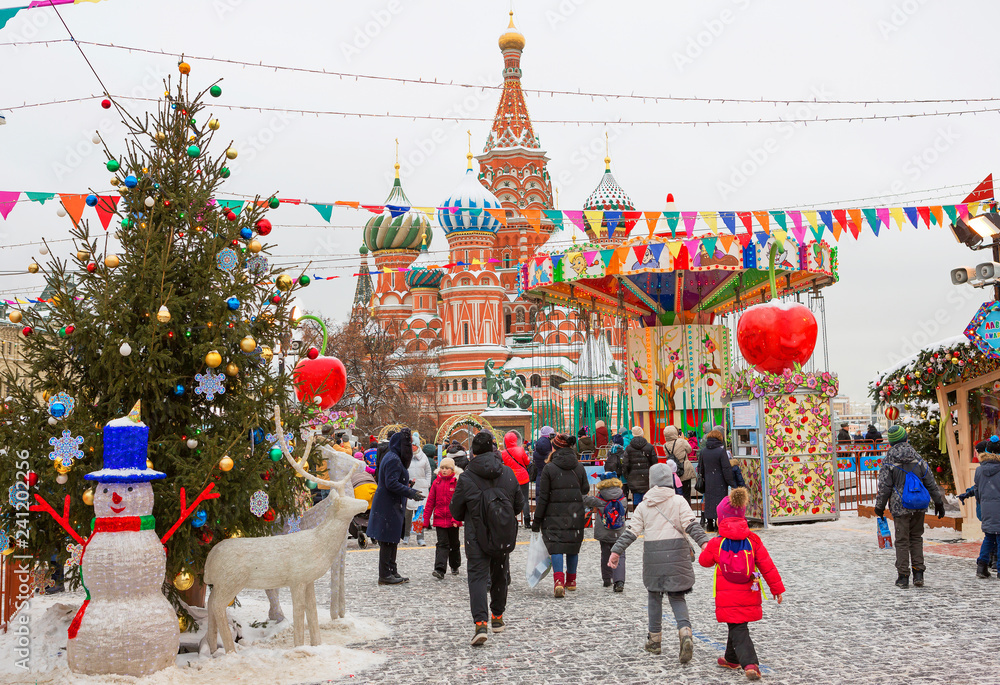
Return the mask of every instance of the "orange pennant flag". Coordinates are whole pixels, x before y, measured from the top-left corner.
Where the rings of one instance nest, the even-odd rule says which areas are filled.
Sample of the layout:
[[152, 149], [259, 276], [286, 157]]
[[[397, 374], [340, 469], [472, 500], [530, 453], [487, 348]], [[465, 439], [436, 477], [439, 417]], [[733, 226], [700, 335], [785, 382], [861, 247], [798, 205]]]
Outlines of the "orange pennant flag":
[[768, 211], [753, 211], [752, 213], [757, 220], [761, 227], [764, 232], [770, 234], [769, 224], [770, 216]]
[[79, 222], [86, 205], [86, 196], [82, 194], [60, 194], [59, 196], [63, 206], [76, 226]]
[[619, 250], [613, 250], [605, 269], [605, 275], [620, 274], [620, 265]]
[[721, 243], [724, 251], [728, 253], [734, 239], [733, 236], [726, 234], [722, 234], [718, 236], [719, 243]]
[[630, 252], [630, 247], [622, 247], [615, 250], [615, 254], [617, 258], [619, 266], [619, 272], [628, 269], [628, 260]]
[[499, 208], [500, 209], [487, 208], [486, 210], [490, 215], [501, 223], [505, 228], [508, 224], [507, 219], [506, 210]]
[[520, 212], [525, 218], [530, 226], [533, 228], [536, 233], [540, 233], [541, 214], [541, 210], [537, 209], [525, 209]]
[[360, 208], [360, 202], [354, 201], [335, 201], [334, 204], [340, 206], [347, 206], [356, 209]]
[[658, 220], [662, 213], [658, 211], [643, 211], [643, 216], [646, 220], [649, 232], [649, 236], [652, 236], [656, 229]]
[[851, 220], [849, 227], [856, 240], [861, 232], [864, 222], [862, 211], [859, 209], [851, 209], [847, 210]]
[[836, 241], [839, 242], [840, 235], [843, 228], [836, 218], [834, 217], [830, 227]]
[[935, 218], [938, 226], [943, 226], [943, 206], [933, 206], [929, 208], [931, 213]]

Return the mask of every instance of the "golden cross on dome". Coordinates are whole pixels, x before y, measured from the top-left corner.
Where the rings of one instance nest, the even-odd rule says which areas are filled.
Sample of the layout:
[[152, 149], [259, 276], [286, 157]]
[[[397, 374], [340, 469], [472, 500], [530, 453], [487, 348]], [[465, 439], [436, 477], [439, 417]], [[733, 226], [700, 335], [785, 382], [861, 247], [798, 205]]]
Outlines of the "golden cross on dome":
[[610, 171], [610, 161], [609, 140], [607, 131], [605, 131], [606, 145], [606, 158], [605, 156], [606, 171]]
[[398, 137], [395, 140], [395, 163], [394, 167], [395, 171], [395, 176], [398, 180], [399, 176], [399, 170], [400, 168], [398, 151], [399, 147]]
[[470, 170], [472, 169], [472, 162], [473, 156], [471, 146], [471, 129], [467, 130], [468, 142], [468, 147], [467, 160], [468, 164], [467, 169]]

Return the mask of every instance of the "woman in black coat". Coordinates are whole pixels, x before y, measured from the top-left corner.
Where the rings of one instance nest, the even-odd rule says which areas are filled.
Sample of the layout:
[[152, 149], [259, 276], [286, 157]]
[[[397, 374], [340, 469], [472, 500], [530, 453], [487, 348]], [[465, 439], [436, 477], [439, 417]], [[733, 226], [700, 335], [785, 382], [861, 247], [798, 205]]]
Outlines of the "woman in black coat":
[[[570, 435], [559, 434], [551, 438], [553, 450], [537, 482], [536, 501], [532, 530], [537, 532], [541, 529], [546, 547], [552, 558], [555, 597], [563, 597], [565, 589], [575, 590], [578, 558], [584, 535], [585, 513], [582, 496], [590, 491], [585, 470], [580, 463], [574, 448], [575, 438]], [[563, 555], [566, 555], [566, 574], [563, 573]]]
[[704, 478], [705, 488], [701, 521], [704, 530], [717, 530], [716, 520], [717, 516], [716, 510], [721, 501], [726, 498], [730, 487], [736, 487], [736, 483], [721, 432], [714, 430], [706, 435], [705, 447], [701, 450], [698, 466], [698, 473]]
[[424, 495], [410, 486], [410, 478], [407, 470], [412, 460], [413, 449], [410, 430], [404, 428], [390, 437], [388, 449], [380, 458], [377, 469], [377, 487], [372, 503], [367, 530], [368, 536], [380, 542], [379, 567], [379, 585], [405, 583], [409, 578], [400, 577], [396, 565], [397, 546], [402, 536], [404, 520], [404, 510], [407, 499], [422, 500]]

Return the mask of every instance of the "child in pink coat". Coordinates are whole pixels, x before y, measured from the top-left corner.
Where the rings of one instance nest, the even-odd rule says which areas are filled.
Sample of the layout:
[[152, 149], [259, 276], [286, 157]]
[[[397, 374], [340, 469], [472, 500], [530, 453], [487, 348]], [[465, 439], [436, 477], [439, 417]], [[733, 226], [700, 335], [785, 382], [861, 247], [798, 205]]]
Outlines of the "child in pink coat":
[[424, 506], [424, 527], [434, 527], [437, 534], [434, 568], [432, 575], [441, 581], [445, 577], [446, 565], [450, 565], [452, 574], [457, 574], [461, 564], [461, 544], [459, 538], [461, 522], [453, 519], [450, 512], [450, 504], [455, 491], [457, 481], [462, 469], [456, 467], [453, 458], [444, 456], [441, 460]]

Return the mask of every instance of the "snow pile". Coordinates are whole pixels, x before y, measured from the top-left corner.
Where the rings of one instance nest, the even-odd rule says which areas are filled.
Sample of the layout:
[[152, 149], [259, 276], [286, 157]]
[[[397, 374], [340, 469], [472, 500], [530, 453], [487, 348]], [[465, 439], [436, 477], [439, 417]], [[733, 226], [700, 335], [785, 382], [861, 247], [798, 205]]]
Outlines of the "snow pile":
[[[87, 676], [70, 673], [66, 660], [67, 628], [84, 598], [83, 593], [66, 593], [34, 598], [26, 612], [31, 643], [27, 671], [17, 665], [24, 662], [17, 652], [16, 633], [21, 613], [17, 615], [9, 633], [0, 634], [0, 682], [13, 684], [70, 685], [169, 685], [182, 682], [186, 685], [214, 685], [236, 682], [255, 682], [284, 685], [330, 679], [355, 673], [382, 663], [385, 658], [373, 652], [346, 648], [347, 644], [367, 642], [387, 636], [390, 631], [379, 622], [349, 614], [342, 620], [321, 622], [322, 645], [293, 647], [291, 621], [250, 625], [267, 617], [268, 605], [262, 592], [240, 598], [240, 606], [229, 609], [241, 625], [243, 640], [237, 646], [237, 653], [228, 655], [220, 648], [213, 658], [201, 657], [196, 651], [178, 655], [176, 666], [142, 678], [122, 676]], [[181, 637], [182, 644], [190, 645], [201, 639], [201, 634], [184, 633]]]

